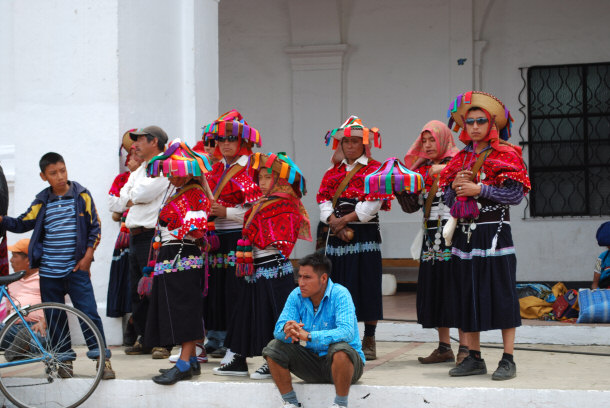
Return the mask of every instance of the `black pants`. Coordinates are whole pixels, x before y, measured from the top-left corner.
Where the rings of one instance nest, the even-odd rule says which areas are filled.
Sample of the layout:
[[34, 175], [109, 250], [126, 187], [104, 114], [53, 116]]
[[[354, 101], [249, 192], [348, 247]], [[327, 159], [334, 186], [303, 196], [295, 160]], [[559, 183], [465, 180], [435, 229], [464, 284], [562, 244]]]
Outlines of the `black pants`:
[[147, 297], [141, 298], [137, 291], [138, 282], [142, 276], [143, 267], [147, 266], [152, 241], [154, 234], [154, 230], [146, 231], [134, 236], [133, 233], [130, 237], [129, 270], [130, 268], [130, 285], [132, 308], [132, 317], [135, 330], [137, 335], [144, 336], [148, 310], [149, 301]]

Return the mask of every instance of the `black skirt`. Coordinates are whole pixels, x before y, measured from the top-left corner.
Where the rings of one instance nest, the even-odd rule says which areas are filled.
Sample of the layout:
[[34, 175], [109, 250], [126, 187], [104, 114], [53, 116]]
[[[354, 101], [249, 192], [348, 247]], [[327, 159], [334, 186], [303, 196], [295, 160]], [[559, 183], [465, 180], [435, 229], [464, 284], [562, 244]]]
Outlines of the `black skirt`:
[[155, 269], [144, 338], [146, 345], [152, 347], [161, 345], [166, 346], [181, 344], [188, 341], [198, 340], [204, 338], [203, 307], [204, 259], [199, 248], [192, 244], [185, 244], [176, 263], [172, 262], [180, 250], [181, 244], [168, 244], [164, 243], [160, 250]]
[[207, 295], [204, 301], [205, 306], [204, 313], [205, 322], [207, 330], [223, 331], [227, 330], [227, 323], [231, 320], [235, 307], [236, 300], [238, 297], [238, 286], [243, 283], [243, 279], [238, 279], [235, 274], [236, 264], [236, 258], [235, 253], [237, 245], [237, 241], [242, 237], [242, 230], [216, 230], [220, 243], [220, 248], [216, 251], [209, 253], [208, 258], [209, 271], [208, 282], [208, 290]]
[[107, 302], [107, 308], [106, 315], [109, 317], [121, 317], [127, 313], [131, 312], [131, 306], [129, 274], [129, 248], [115, 248], [113, 252], [108, 285]]
[[[417, 285], [417, 291], [416, 306], [418, 323], [425, 328], [448, 327], [458, 327], [459, 307], [459, 292], [458, 288], [459, 282], [451, 268], [451, 247], [446, 247], [444, 240], [441, 235], [437, 250], [434, 246], [437, 232], [439, 232], [438, 221], [429, 221], [425, 232], [420, 259], [420, 264]], [[444, 225], [446, 221], [441, 223]]]
[[350, 292], [354, 302], [358, 321], [374, 321], [383, 319], [382, 294], [381, 290], [382, 272], [382, 259], [380, 247], [381, 239], [378, 223], [369, 223], [363, 224], [351, 223], [347, 225], [354, 230], [354, 238], [349, 243], [333, 236], [329, 236], [326, 248], [326, 254], [332, 263], [331, 278], [333, 282], [338, 283], [346, 287]]
[[[500, 222], [490, 221], [488, 216], [486, 222], [478, 222], [468, 241], [469, 224], [459, 223], [453, 236], [452, 260], [453, 268], [459, 281], [460, 305], [459, 328], [466, 332], [477, 332], [495, 329], [504, 329], [517, 327], [521, 325], [519, 301], [516, 289], [516, 259], [510, 226], [506, 221], [498, 234]], [[492, 243], [497, 233], [497, 242], [495, 251], [492, 250]]]
[[234, 352], [243, 356], [250, 357], [262, 355], [262, 349], [274, 338], [273, 333], [278, 318], [290, 293], [296, 286], [291, 261], [279, 259], [271, 260], [256, 266], [253, 276], [240, 278], [245, 283], [241, 288], [237, 302], [234, 317], [229, 324], [225, 344]]

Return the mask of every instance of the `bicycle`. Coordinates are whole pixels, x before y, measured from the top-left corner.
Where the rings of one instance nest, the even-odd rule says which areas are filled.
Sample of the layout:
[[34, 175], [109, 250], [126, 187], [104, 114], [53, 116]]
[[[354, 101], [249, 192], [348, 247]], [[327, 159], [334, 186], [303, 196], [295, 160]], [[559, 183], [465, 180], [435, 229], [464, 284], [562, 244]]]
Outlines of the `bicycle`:
[[[21, 279], [26, 273], [22, 271], [6, 276], [0, 277], [0, 303], [5, 296], [12, 306], [14, 313], [5, 319], [5, 323], [0, 333], [0, 347], [7, 347], [0, 356], [0, 390], [12, 403], [21, 408], [44, 407], [77, 407], [90, 397], [101, 380], [105, 364], [106, 353], [99, 350], [106, 350], [102, 335], [93, 322], [82, 312], [69, 305], [48, 302], [35, 305], [22, 307], [8, 293], [6, 285]], [[86, 344], [89, 350], [86, 354], [89, 359], [97, 359], [97, 364], [86, 364], [87, 358], [78, 360], [78, 356], [83, 354], [83, 347], [78, 347], [79, 354], [73, 350], [70, 332], [70, 326], [74, 327], [79, 324]], [[27, 316], [40, 318], [38, 323], [26, 320]]]

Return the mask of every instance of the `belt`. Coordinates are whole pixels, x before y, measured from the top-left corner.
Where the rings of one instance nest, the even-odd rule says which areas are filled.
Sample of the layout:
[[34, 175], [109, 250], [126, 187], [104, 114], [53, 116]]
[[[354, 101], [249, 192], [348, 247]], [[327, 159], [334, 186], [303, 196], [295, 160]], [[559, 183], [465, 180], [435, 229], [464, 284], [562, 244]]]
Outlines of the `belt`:
[[135, 236], [145, 232], [152, 231], [154, 231], [154, 228], [136, 227], [134, 228], [130, 228], [129, 231], [131, 236]]

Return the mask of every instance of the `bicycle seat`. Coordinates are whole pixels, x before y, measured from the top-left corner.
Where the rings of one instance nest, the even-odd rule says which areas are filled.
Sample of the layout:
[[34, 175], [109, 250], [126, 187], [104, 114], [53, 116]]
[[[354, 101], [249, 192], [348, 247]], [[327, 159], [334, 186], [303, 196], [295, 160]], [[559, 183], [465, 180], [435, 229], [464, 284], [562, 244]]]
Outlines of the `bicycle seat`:
[[20, 271], [13, 274], [10, 274], [6, 276], [0, 276], [0, 285], [7, 285], [16, 281], [17, 281], [25, 276], [26, 272], [27, 271]]

